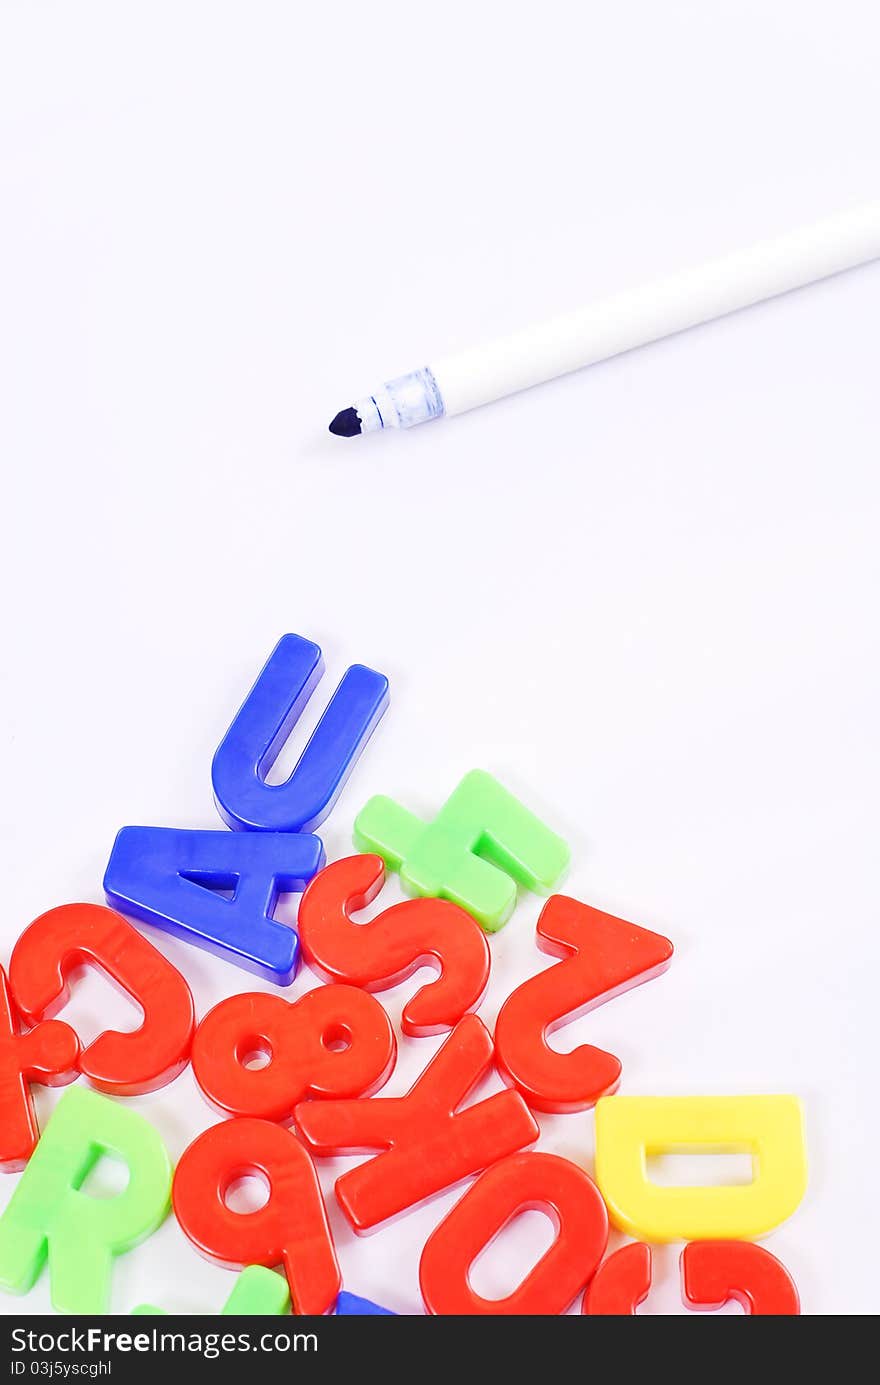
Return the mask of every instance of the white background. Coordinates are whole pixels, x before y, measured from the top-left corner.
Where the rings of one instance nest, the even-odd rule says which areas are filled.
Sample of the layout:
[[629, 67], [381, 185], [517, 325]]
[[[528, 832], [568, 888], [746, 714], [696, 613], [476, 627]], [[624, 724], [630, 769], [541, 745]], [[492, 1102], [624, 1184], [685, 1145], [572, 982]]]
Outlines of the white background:
[[[288, 768], [344, 666], [362, 660], [390, 675], [393, 705], [322, 834], [331, 859], [350, 852], [352, 819], [369, 794], [384, 791], [429, 817], [468, 767], [488, 767], [572, 843], [568, 893], [671, 936], [678, 950], [671, 971], [559, 1034], [560, 1048], [592, 1040], [622, 1057], [624, 1093], [798, 1092], [806, 1107], [811, 1177], [803, 1207], [766, 1242], [794, 1273], [807, 1313], [877, 1310], [877, 701], [879, 264], [472, 414], [405, 433], [342, 442], [325, 431], [334, 412], [380, 381], [453, 348], [878, 196], [880, 12], [869, 0], [506, 4], [50, 3], [3, 2], [0, 12], [0, 443], [2, 462], [2, 958], [31, 918], [65, 900], [101, 900], [101, 875], [120, 824], [216, 826], [209, 776], [212, 751], [279, 635], [296, 630], [323, 645], [329, 674], [284, 763]], [[321, 1167], [347, 1288], [408, 1314], [421, 1311], [416, 1269], [423, 1240], [461, 1188], [362, 1242], [349, 1233], [329, 1191], [340, 1164]], [[113, 1312], [147, 1299], [175, 1312], [218, 1311], [233, 1276], [199, 1259], [172, 1222], [116, 1265]], [[492, 946], [496, 970], [482, 1015], [490, 1024], [509, 988], [547, 963], [532, 942], [539, 901], [526, 897]], [[190, 1076], [138, 1103], [177, 1156], [211, 1118]], [[505, 1293], [550, 1237], [547, 1221], [532, 1214], [476, 1267], [477, 1288]], [[153, 940], [189, 977], [200, 1010], [253, 982], [234, 969], [154, 933]], [[136, 1012], [92, 974], [65, 1012], [87, 1040], [108, 1023], [137, 1024]], [[542, 1119], [542, 1144], [592, 1168], [592, 1116]], [[659, 1252], [650, 1312], [679, 1312], [675, 1247]], [[405, 1091], [439, 1040], [407, 1040], [386, 1094]], [[45, 1311], [46, 1277], [25, 1300], [2, 1298], [3, 1312]], [[396, 1023], [413, 981], [384, 996]], [[43, 1120], [58, 1093], [38, 1093]]]

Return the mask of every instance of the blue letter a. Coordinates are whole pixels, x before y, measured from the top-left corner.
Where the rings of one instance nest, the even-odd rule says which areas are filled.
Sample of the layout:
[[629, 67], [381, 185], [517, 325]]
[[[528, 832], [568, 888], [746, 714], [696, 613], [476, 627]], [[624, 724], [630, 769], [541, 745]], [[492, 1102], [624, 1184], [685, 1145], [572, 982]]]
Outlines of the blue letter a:
[[318, 837], [309, 834], [229, 832], [222, 830], [186, 830], [128, 825], [118, 833], [103, 881], [107, 901], [122, 913], [162, 929], [280, 986], [292, 983], [300, 949], [296, 932], [271, 917], [280, 892], [301, 892], [324, 863], [324, 849]]

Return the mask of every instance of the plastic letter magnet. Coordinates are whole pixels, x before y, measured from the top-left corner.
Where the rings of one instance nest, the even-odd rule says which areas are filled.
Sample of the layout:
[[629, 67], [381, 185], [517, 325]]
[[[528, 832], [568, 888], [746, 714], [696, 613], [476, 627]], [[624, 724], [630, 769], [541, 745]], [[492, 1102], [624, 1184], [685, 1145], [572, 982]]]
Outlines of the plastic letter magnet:
[[[27, 1293], [48, 1265], [52, 1304], [58, 1312], [95, 1315], [107, 1313], [114, 1258], [148, 1237], [163, 1222], [168, 1210], [172, 1167], [159, 1134], [136, 1110], [80, 1086], [63, 1093], [0, 1221], [0, 1287], [12, 1293]], [[111, 1156], [126, 1166], [130, 1177], [124, 1190], [112, 1197], [98, 1198], [80, 1190], [90, 1172], [102, 1157]]]
[[[738, 1301], [749, 1315], [797, 1315], [800, 1311], [798, 1293], [789, 1273], [775, 1257], [758, 1244], [741, 1241], [717, 1241], [713, 1242], [692, 1242], [684, 1247], [680, 1262], [683, 1303], [694, 1310], [711, 1311], [730, 1301]], [[591, 1315], [634, 1315], [639, 1304], [647, 1298], [652, 1284], [652, 1254], [649, 1245], [637, 1242], [625, 1246], [607, 1258], [600, 1267], [584, 1296], [583, 1313]]]
[[499, 1069], [533, 1109], [559, 1113], [583, 1109], [617, 1089], [622, 1066], [616, 1056], [586, 1044], [565, 1055], [554, 1050], [547, 1044], [547, 1036], [566, 1023], [666, 970], [674, 949], [667, 938], [563, 896], [554, 896], [546, 904], [537, 923], [537, 941], [541, 950], [564, 960], [527, 980], [508, 997], [498, 1016], [495, 1035]]
[[763, 1247], [747, 1242], [694, 1242], [686, 1246], [681, 1257], [682, 1298], [689, 1307], [701, 1310], [717, 1309], [730, 1300], [739, 1301], [748, 1315], [800, 1315], [800, 1304], [797, 1289], [788, 1271], [782, 1263]]
[[479, 1018], [469, 1014], [461, 1020], [405, 1097], [315, 1101], [298, 1104], [295, 1113], [296, 1123], [308, 1147], [318, 1155], [380, 1151], [375, 1157], [342, 1175], [335, 1184], [337, 1200], [354, 1230], [361, 1234], [536, 1140], [540, 1130], [519, 1094], [506, 1090], [460, 1109], [466, 1098], [492, 1066], [493, 1048], [491, 1037]]
[[[372, 1094], [383, 1085], [395, 1063], [396, 1042], [390, 1021], [379, 1002], [357, 987], [328, 985], [309, 991], [292, 1004], [275, 995], [248, 992], [227, 998], [212, 1009], [201, 1022], [193, 1042], [192, 1063], [197, 1082], [211, 1103], [226, 1114], [257, 1117], [286, 1123], [292, 1121], [295, 1104], [311, 1097], [355, 1097]], [[251, 1065], [257, 1054], [265, 1060], [261, 1067]]]
[[195, 1019], [192, 995], [182, 974], [144, 937], [116, 912], [95, 904], [69, 904], [48, 911], [27, 927], [14, 946], [9, 969], [10, 989], [19, 1012], [31, 1024], [55, 1014], [69, 999], [68, 977], [82, 965], [92, 965], [102, 970], [140, 1006], [144, 1016], [141, 1026], [132, 1032], [105, 1031], [81, 1052], [78, 1068], [98, 1090], [128, 1097], [150, 1092], [170, 1082], [188, 1063]]
[[304, 954], [311, 968], [325, 980], [346, 982], [377, 992], [402, 981], [427, 964], [439, 968], [439, 978], [422, 988], [405, 1004], [400, 1025], [406, 1035], [433, 1035], [451, 1027], [480, 1004], [489, 979], [490, 957], [486, 936], [471, 915], [449, 901], [430, 899], [409, 900], [392, 906], [365, 924], [353, 922], [348, 911], [365, 908], [378, 894], [386, 878], [381, 857], [360, 854], [331, 864], [312, 880], [300, 903], [297, 925]]
[[[420, 1283], [424, 1301], [429, 1314], [458, 1315], [557, 1315], [565, 1311], [590, 1279], [605, 1250], [609, 1232], [606, 1208], [594, 1183], [585, 1172], [566, 1159], [547, 1153], [520, 1153], [488, 1167], [433, 1232], [423, 1250], [420, 1265]], [[469, 1271], [475, 1259], [516, 1216], [527, 1210], [544, 1210], [556, 1225], [556, 1236], [551, 1246], [513, 1292], [501, 1300], [487, 1300], [476, 1293], [469, 1284]]]
[[273, 917], [280, 892], [300, 892], [324, 863], [323, 845], [315, 835], [294, 833], [254, 833], [127, 826], [118, 833], [103, 881], [108, 902], [137, 920], [148, 923], [277, 985], [287, 986], [295, 979], [299, 953], [297, 933]]
[[48, 1086], [66, 1085], [77, 1077], [80, 1046], [75, 1032], [65, 1023], [52, 1020], [38, 1025], [25, 1034], [20, 1034], [18, 1018], [9, 994], [6, 974], [0, 967], [0, 1171], [13, 1172], [23, 1169], [36, 1145], [39, 1135], [29, 1084], [33, 1082]]
[[[801, 1103], [791, 1095], [752, 1096], [632, 1097], [603, 1097], [596, 1106], [596, 1178], [615, 1226], [647, 1242], [662, 1243], [677, 1240], [754, 1240], [768, 1233], [795, 1211], [806, 1189], [806, 1158]], [[661, 1186], [649, 1180], [647, 1156], [679, 1151], [711, 1153], [751, 1153], [755, 1177], [749, 1184], [712, 1186]]]
[[407, 894], [448, 899], [470, 912], [486, 931], [497, 931], [508, 920], [516, 903], [516, 884], [538, 893], [549, 893], [557, 884], [570, 861], [566, 844], [487, 772], [473, 769], [461, 781], [431, 824], [426, 824], [392, 799], [380, 795], [369, 800], [356, 819], [354, 833], [357, 849], [381, 855], [389, 868], [399, 871], [402, 885]]
[[[205, 1131], [185, 1151], [175, 1172], [172, 1197], [175, 1215], [183, 1231], [202, 1254], [231, 1268], [258, 1264], [268, 1268], [284, 1266], [296, 1314], [322, 1314], [332, 1309], [342, 1283], [320, 1186], [311, 1159], [300, 1141], [286, 1129], [262, 1119], [243, 1118], [225, 1121]], [[261, 1178], [269, 1189], [266, 1204], [251, 1212], [239, 1213], [228, 1206], [227, 1197], [233, 1186], [247, 1175]]]
[[290, 777], [281, 785], [268, 785], [265, 780], [324, 672], [320, 647], [296, 634], [287, 634], [279, 641], [216, 752], [212, 768], [214, 796], [219, 813], [229, 827], [262, 831], [310, 832], [327, 817], [366, 744], [388, 706], [388, 679], [383, 675], [360, 664], [348, 668]]
[[587, 1288], [582, 1305], [582, 1313], [589, 1315], [635, 1315], [638, 1305], [648, 1297], [652, 1285], [653, 1259], [650, 1247], [639, 1241], [624, 1246], [609, 1256], [601, 1265]]

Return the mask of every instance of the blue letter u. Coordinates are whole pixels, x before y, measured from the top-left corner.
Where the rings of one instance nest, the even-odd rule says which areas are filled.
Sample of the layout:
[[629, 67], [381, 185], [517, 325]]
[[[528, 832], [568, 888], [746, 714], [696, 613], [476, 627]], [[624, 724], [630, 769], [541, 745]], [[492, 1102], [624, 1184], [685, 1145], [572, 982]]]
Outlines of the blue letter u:
[[362, 665], [353, 665], [345, 673], [290, 777], [283, 784], [269, 785], [264, 781], [323, 674], [321, 651], [317, 644], [291, 633], [280, 639], [216, 752], [212, 768], [213, 791], [219, 814], [230, 828], [282, 832], [311, 832], [327, 817], [366, 744], [388, 705], [388, 679], [383, 675]]

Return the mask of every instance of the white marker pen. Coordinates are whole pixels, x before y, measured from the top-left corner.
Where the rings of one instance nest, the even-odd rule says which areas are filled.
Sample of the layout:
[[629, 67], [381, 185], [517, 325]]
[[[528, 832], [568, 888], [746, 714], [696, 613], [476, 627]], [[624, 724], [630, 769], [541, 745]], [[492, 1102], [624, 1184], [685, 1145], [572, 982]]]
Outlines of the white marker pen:
[[442, 359], [387, 383], [335, 416], [329, 431], [345, 437], [392, 428], [407, 428], [424, 421], [462, 412], [830, 276], [880, 257], [880, 201], [615, 296], [546, 322]]

